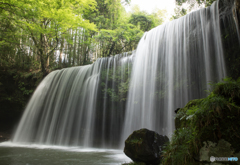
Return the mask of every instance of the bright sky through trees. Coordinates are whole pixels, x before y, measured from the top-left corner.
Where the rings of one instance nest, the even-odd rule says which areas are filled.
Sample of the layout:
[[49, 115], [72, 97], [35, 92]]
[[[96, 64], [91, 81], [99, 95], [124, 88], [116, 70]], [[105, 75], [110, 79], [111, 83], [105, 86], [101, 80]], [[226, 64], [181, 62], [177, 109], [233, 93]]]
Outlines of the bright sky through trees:
[[125, 6], [125, 8], [127, 12], [131, 11], [131, 9], [134, 5], [138, 5], [140, 8], [140, 10], [143, 10], [148, 12], [149, 13], [153, 12], [156, 9], [163, 9], [167, 10], [168, 14], [169, 15], [170, 15], [174, 14], [175, 2], [175, 0], [131, 0], [131, 5], [129, 6]]

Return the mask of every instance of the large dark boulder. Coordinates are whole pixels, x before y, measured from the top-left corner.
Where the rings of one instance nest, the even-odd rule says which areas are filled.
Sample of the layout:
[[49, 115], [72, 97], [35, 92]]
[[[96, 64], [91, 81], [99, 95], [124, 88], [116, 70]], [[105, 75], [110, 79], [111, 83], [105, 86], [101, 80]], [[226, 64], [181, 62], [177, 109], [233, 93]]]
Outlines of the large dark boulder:
[[147, 129], [142, 129], [135, 131], [129, 136], [125, 142], [125, 144], [124, 153], [134, 161], [137, 162], [143, 162], [147, 164], [153, 164], [151, 165], [159, 164], [161, 160], [161, 155], [163, 147], [169, 140], [167, 136], [163, 136], [153, 131], [151, 131]]

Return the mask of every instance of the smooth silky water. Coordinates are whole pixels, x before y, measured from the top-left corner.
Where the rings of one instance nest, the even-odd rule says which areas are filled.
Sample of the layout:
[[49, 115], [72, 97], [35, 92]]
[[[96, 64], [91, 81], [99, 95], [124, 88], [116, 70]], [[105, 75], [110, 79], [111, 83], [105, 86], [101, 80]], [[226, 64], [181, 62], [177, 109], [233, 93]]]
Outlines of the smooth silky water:
[[7, 142], [3, 142], [5, 143], [0, 143], [0, 165], [63, 165], [120, 165], [123, 163], [130, 162], [130, 159], [124, 155], [122, 150], [105, 149], [89, 148], [69, 147], [59, 146], [37, 145], [32, 144], [34, 145], [15, 144]]
[[183, 107], [189, 100], [205, 97], [209, 82], [218, 82], [228, 75], [222, 42], [221, 29], [228, 29], [231, 24], [231, 35], [239, 32], [236, 27], [237, 23], [234, 16], [234, 7], [230, 1], [216, 1], [212, 6], [189, 14], [181, 18], [157, 27], [144, 34], [135, 52], [125, 53], [110, 57], [100, 58], [91, 65], [68, 68], [51, 72], [39, 85], [32, 96], [26, 108], [19, 124], [10, 142], [0, 143], [0, 164], [22, 164], [26, 165], [37, 164], [80, 164], [84, 165], [91, 164], [119, 164], [130, 161], [122, 152], [124, 141], [135, 129], [147, 128], [170, 137], [174, 129], [174, 109]]

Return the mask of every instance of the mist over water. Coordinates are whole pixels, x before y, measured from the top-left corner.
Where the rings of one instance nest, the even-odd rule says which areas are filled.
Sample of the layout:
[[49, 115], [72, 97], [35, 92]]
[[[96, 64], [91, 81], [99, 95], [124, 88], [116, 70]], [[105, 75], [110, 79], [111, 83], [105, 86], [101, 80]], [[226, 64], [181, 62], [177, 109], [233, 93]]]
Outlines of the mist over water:
[[224, 19], [233, 22], [235, 31], [236, 31], [236, 24], [232, 16], [231, 4], [224, 10], [219, 10], [219, 0], [211, 6], [189, 14], [181, 18], [157, 27], [148, 32], [146, 32], [140, 41], [136, 51], [129, 53], [125, 53], [110, 57], [100, 58], [92, 65], [82, 66], [64, 69], [51, 72], [41, 83], [37, 88], [27, 106], [13, 138], [12, 142], [17, 144], [22, 143], [44, 145], [73, 146], [108, 148], [122, 148], [124, 141], [134, 130], [142, 128], [147, 128], [155, 131], [163, 135], [171, 136], [174, 130], [174, 110], [183, 107], [189, 100], [201, 98], [207, 95], [204, 90], [208, 89], [208, 83], [212, 81], [216, 82], [227, 76], [227, 69], [225, 65], [225, 60], [222, 42], [222, 32], [220, 27], [226, 26]]

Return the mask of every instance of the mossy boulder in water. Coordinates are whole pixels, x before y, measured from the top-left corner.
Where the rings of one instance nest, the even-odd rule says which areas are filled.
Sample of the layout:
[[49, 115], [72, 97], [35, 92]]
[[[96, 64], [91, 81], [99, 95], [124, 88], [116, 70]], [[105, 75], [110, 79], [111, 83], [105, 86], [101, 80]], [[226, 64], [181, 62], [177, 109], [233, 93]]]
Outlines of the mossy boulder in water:
[[124, 153], [134, 161], [137, 162], [143, 162], [147, 164], [159, 164], [161, 160], [162, 147], [166, 144], [169, 140], [167, 136], [163, 136], [153, 131], [151, 131], [147, 129], [142, 129], [135, 131], [129, 136], [125, 142], [125, 144]]

